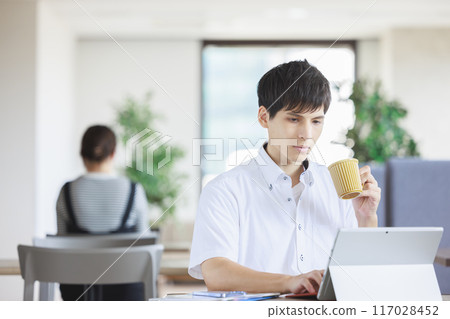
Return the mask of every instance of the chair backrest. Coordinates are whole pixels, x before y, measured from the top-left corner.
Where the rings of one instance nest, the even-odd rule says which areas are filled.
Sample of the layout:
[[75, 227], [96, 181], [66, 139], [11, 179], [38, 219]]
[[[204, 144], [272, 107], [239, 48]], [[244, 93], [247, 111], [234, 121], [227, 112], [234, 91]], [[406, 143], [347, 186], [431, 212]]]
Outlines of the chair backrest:
[[[450, 161], [430, 161], [411, 158], [400, 159], [396, 158], [389, 160], [387, 164], [386, 178], [388, 182], [387, 203], [388, 226], [398, 227], [433, 226], [443, 226], [445, 229], [450, 228], [450, 219], [448, 218], [450, 211], [450, 189], [448, 186], [448, 180], [450, 176]], [[440, 245], [446, 247], [450, 246], [450, 232], [444, 232]]]
[[[386, 201], [386, 209], [387, 225], [393, 227], [437, 226], [444, 227], [444, 232], [440, 243], [440, 247], [450, 247], [450, 218], [448, 217], [450, 213], [450, 189], [448, 186], [448, 182], [450, 175], [450, 161], [437, 161], [423, 160], [415, 158], [403, 158], [405, 159], [394, 158], [387, 161], [386, 180], [387, 184]], [[442, 294], [450, 294], [450, 268], [436, 264], [434, 265]]]
[[160, 262], [163, 249], [163, 245], [150, 245], [127, 248], [123, 247], [111, 248], [70, 248], [49, 248], [19, 245], [18, 249], [21, 274], [24, 281], [24, 300], [34, 300], [34, 282], [73, 284], [116, 284], [142, 282], [145, 288], [145, 300], [156, 297], [156, 279], [159, 272]]
[[101, 235], [93, 235], [79, 234], [59, 236], [48, 235], [44, 238], [34, 237], [33, 242], [34, 246], [53, 248], [94, 248], [123, 247], [147, 245], [151, 245], [156, 244], [157, 236], [155, 233], [147, 233], [141, 236], [139, 233], [127, 233], [123, 234]]

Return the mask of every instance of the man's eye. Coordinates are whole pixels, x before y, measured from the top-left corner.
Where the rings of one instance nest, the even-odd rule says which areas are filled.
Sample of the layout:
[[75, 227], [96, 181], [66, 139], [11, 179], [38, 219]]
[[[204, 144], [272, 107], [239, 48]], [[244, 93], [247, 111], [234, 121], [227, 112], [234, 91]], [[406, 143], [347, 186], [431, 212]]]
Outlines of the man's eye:
[[320, 124], [323, 122], [319, 120], [314, 120], [313, 123], [316, 124]]
[[290, 121], [293, 122], [298, 122], [298, 119], [296, 118], [290, 118]]

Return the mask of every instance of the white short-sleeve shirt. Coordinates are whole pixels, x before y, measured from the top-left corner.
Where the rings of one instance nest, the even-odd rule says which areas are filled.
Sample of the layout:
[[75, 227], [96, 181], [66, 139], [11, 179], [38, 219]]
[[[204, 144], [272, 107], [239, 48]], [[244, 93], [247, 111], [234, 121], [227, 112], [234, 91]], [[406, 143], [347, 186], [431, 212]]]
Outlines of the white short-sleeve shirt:
[[194, 278], [203, 279], [200, 265], [203, 261], [215, 257], [224, 257], [256, 271], [294, 275], [305, 273], [313, 270], [326, 268], [335, 237], [339, 228], [357, 228], [357, 220], [350, 200], [345, 201], [338, 198], [329, 173], [326, 167], [313, 162], [307, 162], [307, 169], [300, 175], [300, 183], [304, 185], [297, 203], [292, 186], [292, 181], [268, 155], [263, 146], [256, 157], [250, 161], [220, 175], [206, 185], [201, 194], [195, 224], [190, 258], [189, 273]]

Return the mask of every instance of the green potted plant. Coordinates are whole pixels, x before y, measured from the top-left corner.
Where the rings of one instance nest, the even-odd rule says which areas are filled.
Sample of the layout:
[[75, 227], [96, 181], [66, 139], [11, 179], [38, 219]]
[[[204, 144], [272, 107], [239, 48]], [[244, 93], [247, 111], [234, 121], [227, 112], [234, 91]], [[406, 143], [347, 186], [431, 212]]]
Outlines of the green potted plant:
[[[148, 201], [151, 206], [157, 207], [160, 212], [158, 217], [151, 221], [152, 229], [158, 229], [167, 220], [173, 218], [176, 211], [175, 201], [180, 193], [182, 182], [187, 176], [175, 170], [175, 163], [184, 156], [184, 152], [180, 147], [166, 143], [163, 147], [156, 147], [149, 155], [145, 150], [141, 153], [141, 157], [132, 156], [125, 169], [126, 176], [132, 180], [141, 184], [145, 190]], [[145, 138], [154, 134], [163, 135], [155, 130], [155, 120], [161, 119], [161, 116], [152, 112], [150, 102], [151, 94], [147, 93], [141, 101], [131, 96], [127, 96], [123, 102], [116, 109], [116, 123], [118, 127], [117, 131], [120, 139], [125, 147], [129, 141], [137, 136]], [[167, 153], [168, 145], [171, 153]]]
[[345, 144], [354, 151], [354, 155], [360, 162], [367, 163], [371, 162], [382, 163], [386, 162], [391, 157], [396, 157], [419, 156], [417, 144], [407, 131], [400, 126], [400, 120], [406, 117], [407, 111], [398, 101], [390, 100], [382, 94], [380, 81], [372, 84], [365, 80], [358, 80], [353, 85], [353, 93], [347, 98], [353, 102], [355, 109], [355, 126], [347, 132]]

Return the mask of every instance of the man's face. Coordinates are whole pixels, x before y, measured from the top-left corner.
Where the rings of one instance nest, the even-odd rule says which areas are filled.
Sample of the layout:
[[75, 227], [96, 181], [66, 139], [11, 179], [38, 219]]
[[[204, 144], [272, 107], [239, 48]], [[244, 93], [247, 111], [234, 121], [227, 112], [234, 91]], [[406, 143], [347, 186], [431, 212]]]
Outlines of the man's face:
[[270, 119], [267, 111], [263, 105], [259, 111], [259, 120], [261, 125], [268, 129], [269, 141], [268, 147], [273, 155], [278, 159], [281, 165], [294, 164], [300, 165], [306, 158], [314, 146], [321, 134], [324, 123], [324, 115], [323, 106], [317, 110], [311, 113], [300, 113], [292, 111], [281, 110], [276, 114], [274, 118]]

